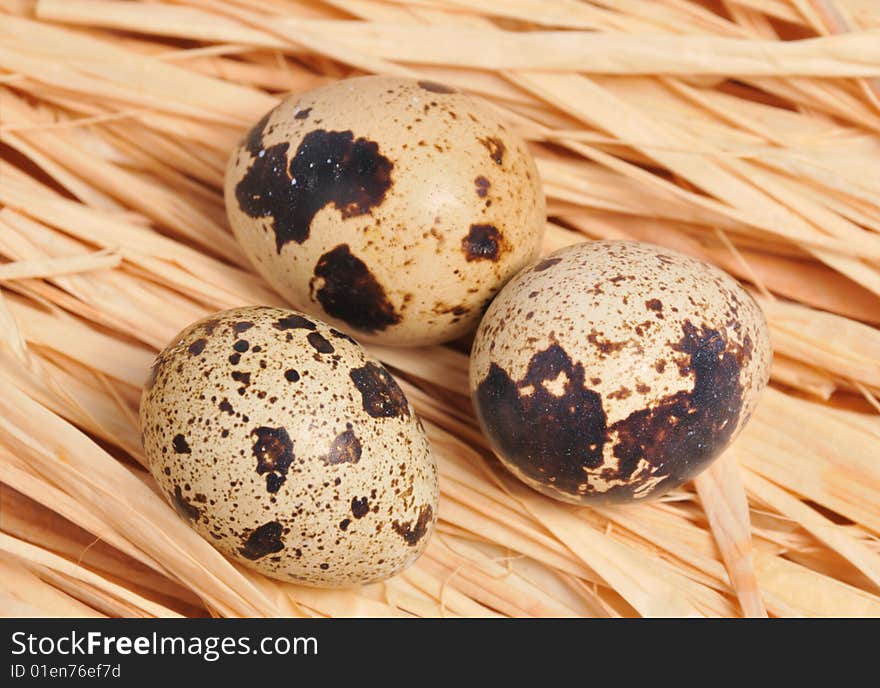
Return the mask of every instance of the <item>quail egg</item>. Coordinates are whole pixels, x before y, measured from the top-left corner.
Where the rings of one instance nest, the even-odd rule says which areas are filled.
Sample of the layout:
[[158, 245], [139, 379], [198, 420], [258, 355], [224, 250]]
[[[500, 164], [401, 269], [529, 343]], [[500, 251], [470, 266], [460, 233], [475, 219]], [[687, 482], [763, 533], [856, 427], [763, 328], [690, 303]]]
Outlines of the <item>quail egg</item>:
[[185, 328], [157, 358], [143, 392], [140, 413], [143, 442], [150, 469], [166, 499], [201, 536], [235, 561], [278, 579], [322, 587], [350, 586], [386, 578], [412, 563], [425, 548], [437, 517], [438, 475], [422, 425], [393, 377], [349, 336], [299, 312], [267, 307], [246, 307], [218, 313]]
[[359, 77], [330, 84], [289, 98], [261, 118], [231, 155], [226, 172], [225, 197], [229, 221], [247, 257], [267, 281], [292, 304], [366, 341], [399, 346], [433, 344], [458, 338], [475, 328], [489, 300], [511, 276], [538, 256], [545, 222], [545, 202], [534, 161], [525, 143], [483, 102], [439, 83], [387, 77]]
[[532, 487], [552, 497], [575, 503], [625, 502], [659, 496], [693, 478], [726, 448], [747, 422], [768, 379], [771, 351], [764, 315], [755, 301], [733, 278], [717, 268], [668, 249], [636, 242], [594, 241], [564, 248], [529, 266], [509, 282], [493, 302], [478, 328], [470, 360], [470, 388], [479, 421], [496, 454], [507, 468]]

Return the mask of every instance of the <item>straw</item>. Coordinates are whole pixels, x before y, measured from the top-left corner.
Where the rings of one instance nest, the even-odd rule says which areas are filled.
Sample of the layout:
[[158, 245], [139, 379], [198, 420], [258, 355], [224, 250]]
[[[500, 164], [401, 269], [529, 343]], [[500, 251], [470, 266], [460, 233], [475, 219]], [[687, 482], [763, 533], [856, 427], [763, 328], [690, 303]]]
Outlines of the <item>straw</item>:
[[[616, 1], [526, 0], [479, 4], [460, 0], [152, 0], [41, 0], [0, 3], [0, 482], [0, 614], [31, 616], [880, 616], [880, 330], [880, 97], [880, 7], [841, 0]], [[483, 98], [530, 144], [549, 200], [545, 252], [580, 241], [607, 238], [653, 241], [719, 265], [744, 282], [765, 310], [775, 351], [771, 382], [745, 431], [710, 470], [656, 502], [593, 509], [554, 502], [520, 484], [492, 457], [469, 406], [466, 344], [410, 349], [369, 346], [394, 372], [423, 421], [438, 461], [441, 489], [438, 530], [418, 563], [389, 581], [349, 590], [318, 590], [275, 581], [230, 562], [192, 531], [162, 499], [146, 469], [137, 423], [139, 393], [153, 357], [183, 326], [211, 312], [243, 304], [284, 304], [247, 263], [226, 223], [222, 193], [226, 156], [247, 128], [288, 93], [365, 71], [443, 81]]]

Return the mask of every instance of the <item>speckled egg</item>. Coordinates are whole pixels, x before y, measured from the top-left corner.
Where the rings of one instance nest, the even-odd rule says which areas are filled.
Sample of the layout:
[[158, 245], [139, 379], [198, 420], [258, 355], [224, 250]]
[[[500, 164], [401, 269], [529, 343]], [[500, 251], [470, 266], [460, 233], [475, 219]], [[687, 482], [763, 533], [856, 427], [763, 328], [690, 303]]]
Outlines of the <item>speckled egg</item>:
[[292, 304], [368, 341], [401, 346], [437, 343], [462, 336], [475, 328], [488, 302], [508, 279], [538, 256], [545, 223], [545, 203], [535, 164], [524, 142], [509, 129], [487, 105], [452, 88], [434, 82], [382, 77], [360, 77], [337, 82], [289, 98], [259, 120], [232, 154], [226, 171], [225, 196], [229, 221], [245, 253], [264, 278]]
[[425, 548], [437, 516], [438, 476], [424, 430], [394, 378], [350, 337], [299, 312], [267, 307], [247, 307], [222, 312], [189, 326], [158, 356], [143, 392], [140, 413], [143, 441], [152, 474], [169, 503], [203, 537], [228, 556], [271, 577], [316, 586], [349, 586], [387, 578], [412, 563]]
[[525, 269], [506, 285], [490, 307], [477, 332], [470, 363], [470, 386], [479, 421], [498, 457], [520, 479], [549, 496], [575, 503], [627, 502], [660, 495], [686, 482], [709, 465], [728, 445], [747, 422], [768, 379], [772, 354], [763, 313], [755, 301], [733, 278], [717, 268], [671, 250], [645, 243], [596, 241], [563, 248]]

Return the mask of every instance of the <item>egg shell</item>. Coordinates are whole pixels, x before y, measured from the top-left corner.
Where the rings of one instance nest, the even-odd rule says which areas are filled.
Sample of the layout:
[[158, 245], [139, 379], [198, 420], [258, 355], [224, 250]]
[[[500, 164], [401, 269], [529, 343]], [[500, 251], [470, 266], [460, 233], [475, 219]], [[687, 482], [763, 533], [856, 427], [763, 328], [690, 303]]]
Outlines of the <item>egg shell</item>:
[[422, 425], [392, 376], [350, 337], [301, 313], [276, 308], [250, 307], [221, 312], [187, 327], [157, 358], [143, 392], [140, 411], [143, 442], [152, 473], [164, 497], [201, 536], [228, 556], [273, 578], [322, 587], [350, 586], [386, 578], [412, 563], [425, 548], [437, 517], [438, 475]]
[[772, 354], [762, 309], [732, 277], [712, 266], [666, 248], [635, 242], [594, 241], [567, 247], [528, 267], [507, 284], [490, 307], [477, 332], [471, 355], [470, 386], [477, 415], [495, 453], [514, 474], [536, 489], [558, 499], [578, 503], [625, 502], [660, 495], [694, 477], [726, 448], [747, 422], [767, 381]]
[[361, 77], [340, 81], [288, 98], [254, 126], [230, 157], [224, 185], [228, 220], [245, 253], [264, 278], [292, 304], [356, 335], [361, 340], [394, 345], [422, 345], [451, 340], [474, 330], [489, 300], [511, 276], [538, 256], [545, 223], [545, 202], [534, 161], [524, 142], [509, 129], [491, 109], [474, 98], [435, 82], [383, 77]]

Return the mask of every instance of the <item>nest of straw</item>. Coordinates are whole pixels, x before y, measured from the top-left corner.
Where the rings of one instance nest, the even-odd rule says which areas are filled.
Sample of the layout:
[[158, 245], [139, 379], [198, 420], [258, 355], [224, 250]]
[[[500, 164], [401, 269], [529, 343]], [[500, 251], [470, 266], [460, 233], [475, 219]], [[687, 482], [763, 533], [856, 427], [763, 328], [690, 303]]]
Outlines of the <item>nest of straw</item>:
[[[19, 616], [796, 616], [880, 616], [880, 331], [880, 5], [872, 0], [525, 0], [485, 3], [457, 0], [0, 0], [0, 385], [0, 611]], [[775, 352], [771, 386], [743, 436], [708, 472], [659, 501], [627, 507], [577, 508], [546, 499], [510, 478], [489, 454], [467, 403], [466, 354], [456, 348], [372, 349], [395, 371], [425, 423], [439, 463], [442, 493], [438, 531], [418, 564], [385, 583], [348, 591], [322, 591], [270, 580], [227, 561], [181, 521], [158, 494], [144, 466], [136, 415], [141, 383], [154, 355], [187, 323], [219, 308], [281, 302], [247, 265], [226, 226], [221, 178], [228, 153], [246, 128], [288, 93], [360, 72], [411, 75], [448, 83], [486, 98], [533, 147], [548, 198], [547, 250], [590, 238], [632, 238], [663, 244], [716, 263], [749, 285], [767, 313]]]

